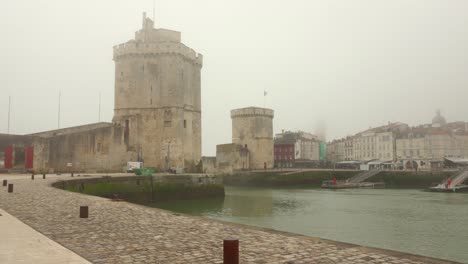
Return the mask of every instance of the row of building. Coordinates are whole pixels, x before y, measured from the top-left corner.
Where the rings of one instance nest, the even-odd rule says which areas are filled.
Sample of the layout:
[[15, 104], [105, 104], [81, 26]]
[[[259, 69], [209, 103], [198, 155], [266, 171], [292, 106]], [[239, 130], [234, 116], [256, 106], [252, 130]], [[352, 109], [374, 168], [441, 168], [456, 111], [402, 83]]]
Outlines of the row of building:
[[279, 168], [302, 167], [334, 167], [367, 169], [371, 168], [400, 169], [428, 169], [441, 168], [448, 163], [468, 165], [468, 122], [447, 122], [439, 110], [431, 123], [412, 127], [407, 124], [399, 122], [390, 123], [386, 125], [368, 129], [351, 136], [325, 143], [324, 138], [302, 131], [283, 131], [275, 135], [274, 142], [274, 167]]
[[374, 128], [363, 131], [354, 135], [327, 143], [326, 159], [334, 163], [341, 165], [364, 163], [371, 163], [375, 165], [387, 165], [388, 167], [404, 169], [430, 169], [436, 167], [441, 167], [446, 159], [454, 162], [463, 161], [468, 157], [468, 122], [446, 122], [445, 118], [438, 111], [431, 124], [425, 124], [413, 127], [403, 123], [397, 122]]

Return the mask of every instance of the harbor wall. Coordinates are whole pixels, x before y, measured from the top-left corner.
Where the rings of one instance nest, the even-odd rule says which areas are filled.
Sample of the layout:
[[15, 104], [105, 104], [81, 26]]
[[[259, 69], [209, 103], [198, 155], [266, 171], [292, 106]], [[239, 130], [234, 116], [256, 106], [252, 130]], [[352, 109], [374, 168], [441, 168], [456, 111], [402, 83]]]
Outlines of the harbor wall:
[[218, 176], [203, 174], [198, 175], [192, 174], [186, 175], [165, 175], [143, 176], [116, 177], [104, 176], [100, 178], [83, 178], [63, 181], [59, 181], [53, 184], [54, 187], [70, 191], [107, 198], [123, 200], [136, 203], [145, 204], [154, 203], [159, 201], [203, 198], [224, 197], [224, 187], [222, 183], [222, 178]]
[[[344, 181], [358, 174], [361, 171], [309, 171], [297, 172], [289, 174], [285, 171], [279, 172], [274, 172], [270, 171], [264, 172], [254, 171], [256, 172], [239, 172], [232, 175], [224, 175], [224, 184], [236, 186], [281, 187], [319, 188], [323, 181], [329, 181], [335, 178], [339, 181]], [[384, 182], [387, 188], [418, 188], [425, 189], [453, 175], [458, 172], [417, 172], [395, 171], [384, 171], [366, 180], [368, 182]]]

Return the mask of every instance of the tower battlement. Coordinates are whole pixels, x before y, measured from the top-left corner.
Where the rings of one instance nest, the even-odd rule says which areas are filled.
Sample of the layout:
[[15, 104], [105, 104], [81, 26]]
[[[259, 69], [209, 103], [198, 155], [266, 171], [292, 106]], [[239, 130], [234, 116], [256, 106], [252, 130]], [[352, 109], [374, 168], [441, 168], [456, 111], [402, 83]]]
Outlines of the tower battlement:
[[254, 107], [245, 107], [247, 108], [243, 108], [231, 110], [231, 118], [245, 117], [258, 116], [262, 116], [268, 118], [273, 118], [274, 116], [274, 110], [266, 108]]
[[192, 49], [188, 47], [181, 43], [169, 42], [162, 42], [148, 43], [136, 41], [133, 40], [113, 47], [113, 59], [115, 60], [127, 56], [153, 56], [165, 54], [175, 54], [183, 56], [186, 59], [192, 61], [192, 62], [201, 66], [203, 63], [203, 55], [196, 52]]

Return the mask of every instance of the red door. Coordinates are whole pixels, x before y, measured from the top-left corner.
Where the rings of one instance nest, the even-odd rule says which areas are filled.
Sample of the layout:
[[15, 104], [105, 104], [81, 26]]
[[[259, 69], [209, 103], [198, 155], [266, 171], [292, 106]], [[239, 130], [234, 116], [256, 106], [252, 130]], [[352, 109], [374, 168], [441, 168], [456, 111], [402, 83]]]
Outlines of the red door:
[[25, 169], [33, 169], [33, 147], [31, 146], [29, 146], [25, 148]]
[[5, 169], [12, 169], [13, 165], [13, 146], [9, 146], [5, 148], [4, 153], [4, 165]]

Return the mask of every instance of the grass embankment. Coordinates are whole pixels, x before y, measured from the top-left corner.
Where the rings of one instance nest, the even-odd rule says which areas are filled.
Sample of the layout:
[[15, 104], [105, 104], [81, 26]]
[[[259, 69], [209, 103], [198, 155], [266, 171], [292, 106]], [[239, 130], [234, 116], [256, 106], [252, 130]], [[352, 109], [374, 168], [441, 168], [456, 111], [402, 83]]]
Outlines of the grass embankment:
[[136, 180], [118, 181], [107, 180], [99, 181], [73, 181], [57, 184], [56, 187], [70, 191], [108, 198], [119, 198], [127, 201], [144, 204], [153, 202], [170, 200], [175, 199], [193, 199], [217, 197], [224, 197], [224, 187], [219, 184], [204, 184], [198, 185], [190, 183], [171, 183], [153, 182], [153, 189], [149, 179], [134, 179]]
[[[360, 171], [305, 171], [287, 175], [281, 175], [285, 172], [259, 172], [241, 173], [224, 177], [224, 181], [225, 185], [244, 186], [273, 187], [292, 187], [319, 188], [324, 180], [331, 180], [336, 177], [339, 181], [348, 179], [360, 173]], [[427, 188], [431, 186], [435, 183], [439, 183], [456, 172], [414, 172], [396, 171], [394, 172], [383, 172], [365, 181], [374, 182], [385, 182], [387, 188]]]

